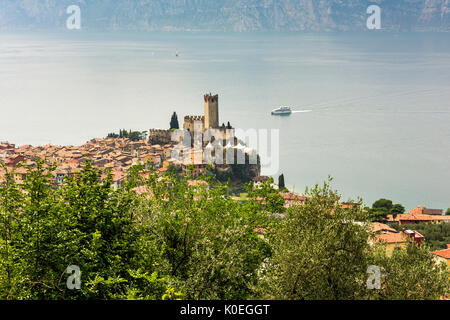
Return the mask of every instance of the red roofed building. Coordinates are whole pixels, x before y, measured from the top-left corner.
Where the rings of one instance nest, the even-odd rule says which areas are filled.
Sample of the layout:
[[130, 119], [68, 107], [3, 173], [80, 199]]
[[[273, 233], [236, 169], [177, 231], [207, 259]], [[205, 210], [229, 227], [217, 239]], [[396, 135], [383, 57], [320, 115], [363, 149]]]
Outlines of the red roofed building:
[[445, 222], [450, 222], [450, 216], [429, 215], [421, 214], [417, 215], [409, 214], [399, 214], [394, 219], [392, 215], [388, 215], [388, 221], [393, 222], [395, 221], [399, 223], [399, 225], [411, 224], [424, 223], [436, 223], [434, 224]]
[[443, 210], [441, 209], [430, 209], [424, 207], [424, 206], [420, 206], [416, 208], [410, 210], [410, 214], [415, 215], [443, 215]]
[[284, 207], [287, 208], [291, 207], [294, 205], [301, 205], [305, 203], [305, 202], [308, 198], [304, 196], [298, 195], [294, 193], [290, 192], [291, 193], [280, 193], [280, 195], [284, 198], [285, 202]]
[[5, 162], [6, 166], [10, 167], [14, 167], [15, 166], [19, 163], [24, 161], [25, 159], [23, 155], [17, 155], [15, 156], [9, 157]]
[[407, 238], [413, 241], [417, 244], [419, 245], [423, 243], [424, 239], [425, 239], [424, 236], [419, 233], [419, 232], [411, 230], [404, 230], [403, 233], [405, 236]]
[[373, 223], [370, 228], [376, 234], [374, 244], [384, 246], [388, 256], [391, 256], [394, 251], [401, 248], [406, 248], [407, 243], [412, 241], [418, 245], [422, 244], [425, 239], [423, 235], [422, 235], [416, 231], [410, 230], [405, 230], [401, 232], [398, 232], [394, 229], [384, 224], [378, 223]]
[[358, 203], [352, 203], [344, 202], [341, 204], [341, 208], [345, 209], [348, 208], [359, 208], [360, 206], [360, 204]]
[[443, 262], [446, 263], [450, 268], [450, 244], [447, 244], [447, 249], [435, 251], [432, 253], [435, 255], [437, 263]]
[[123, 186], [124, 181], [127, 175], [121, 170], [115, 170], [113, 173], [113, 177], [112, 181], [114, 189], [116, 190], [120, 187]]
[[397, 230], [394, 229], [385, 224], [377, 222], [375, 222], [371, 224], [371, 231], [377, 233], [381, 231], [386, 232], [397, 233]]
[[8, 142], [1, 142], [0, 145], [0, 150], [8, 150], [15, 149], [15, 144], [11, 144]]
[[386, 231], [382, 231], [381, 233], [376, 235], [375, 242], [376, 245], [380, 245], [385, 247], [386, 253], [390, 257], [395, 250], [397, 250], [401, 248], [406, 248], [408, 241], [404, 234], [402, 233]]

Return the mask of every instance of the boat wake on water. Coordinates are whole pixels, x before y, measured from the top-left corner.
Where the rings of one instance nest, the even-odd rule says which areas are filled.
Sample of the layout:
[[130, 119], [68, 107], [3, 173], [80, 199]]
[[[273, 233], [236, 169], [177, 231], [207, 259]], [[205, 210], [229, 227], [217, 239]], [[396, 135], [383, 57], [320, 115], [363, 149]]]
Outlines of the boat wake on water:
[[[313, 107], [315, 111], [329, 110], [331, 109], [340, 108], [348, 106], [352, 106], [358, 103], [369, 101], [385, 99], [392, 99], [401, 98], [407, 96], [409, 97], [414, 96], [424, 96], [432, 94], [436, 94], [441, 91], [434, 89], [425, 89], [422, 90], [394, 92], [382, 94], [376, 94], [376, 95], [351, 98], [338, 99], [320, 103], [307, 105], [309, 107]], [[296, 113], [293, 110], [292, 113]]]
[[305, 113], [312, 112], [312, 110], [296, 110], [298, 111], [293, 110], [292, 113]]

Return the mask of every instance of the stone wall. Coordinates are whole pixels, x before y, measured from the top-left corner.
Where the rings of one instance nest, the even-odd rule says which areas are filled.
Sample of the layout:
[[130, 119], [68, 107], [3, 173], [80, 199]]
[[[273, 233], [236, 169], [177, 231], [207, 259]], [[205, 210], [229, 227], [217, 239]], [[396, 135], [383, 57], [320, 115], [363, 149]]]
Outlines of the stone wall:
[[184, 119], [184, 127], [183, 125], [184, 130], [189, 130], [190, 132], [194, 132], [194, 123], [197, 121], [201, 121], [202, 123], [202, 133], [205, 127], [205, 117], [203, 116], [185, 116]]
[[171, 143], [172, 130], [153, 129], [149, 129], [149, 143], [152, 144], [157, 144], [162, 145]]

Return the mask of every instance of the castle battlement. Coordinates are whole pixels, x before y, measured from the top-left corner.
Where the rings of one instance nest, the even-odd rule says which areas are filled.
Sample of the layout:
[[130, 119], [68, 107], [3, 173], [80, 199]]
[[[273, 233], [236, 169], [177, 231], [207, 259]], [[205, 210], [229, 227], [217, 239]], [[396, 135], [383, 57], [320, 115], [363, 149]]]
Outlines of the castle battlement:
[[203, 116], [185, 116], [184, 119], [185, 122], [202, 121], [204, 121], [205, 117]]
[[213, 102], [218, 102], [218, 99], [219, 95], [217, 94], [213, 96], [214, 95], [209, 94], [205, 94], [204, 96], [204, 100], [205, 104], [207, 102], [215, 103]]

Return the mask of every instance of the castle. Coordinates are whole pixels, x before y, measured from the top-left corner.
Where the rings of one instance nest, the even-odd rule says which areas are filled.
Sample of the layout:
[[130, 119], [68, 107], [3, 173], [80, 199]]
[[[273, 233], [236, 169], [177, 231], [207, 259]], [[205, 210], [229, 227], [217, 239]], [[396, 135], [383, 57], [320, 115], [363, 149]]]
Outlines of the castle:
[[[173, 135], [174, 131], [168, 130], [153, 129], [149, 130], [149, 143], [162, 145], [167, 144], [177, 144], [185, 137], [186, 133], [190, 134], [191, 147], [197, 148], [201, 145], [200, 151], [198, 148], [191, 154], [193, 158], [199, 156], [203, 159], [197, 165], [200, 167], [205, 167], [206, 154], [216, 158], [216, 151], [221, 150], [219, 158], [225, 159], [231, 152], [231, 159], [235, 158], [235, 163], [239, 163], [236, 158], [240, 157], [247, 164], [246, 167], [251, 176], [258, 176], [260, 172], [259, 156], [256, 155], [257, 163], [251, 164], [250, 158], [254, 158], [254, 151], [241, 145], [235, 135], [235, 130], [228, 122], [228, 127], [225, 124], [219, 125], [219, 95], [204, 94], [204, 116], [194, 115], [188, 115], [184, 117], [183, 131], [178, 141], [174, 141]], [[219, 162], [215, 164], [216, 169], [228, 173], [231, 169], [230, 165]], [[196, 135], [200, 133], [200, 138], [198, 141]], [[191, 161], [190, 157], [186, 157], [187, 162]], [[181, 161], [181, 166], [185, 165], [185, 161]]]
[[[219, 95], [204, 94], [204, 116], [185, 116], [184, 121], [184, 127], [183, 125], [184, 130], [188, 130], [193, 133], [194, 129], [194, 125], [196, 121], [202, 121], [202, 132], [203, 132], [209, 129], [217, 129], [222, 130], [226, 129], [225, 125], [219, 126]], [[227, 129], [232, 129], [231, 127]]]
[[[219, 126], [219, 95], [204, 94], [204, 115], [202, 116], [188, 115], [184, 117], [183, 129], [192, 133], [196, 130], [195, 126], [201, 126], [201, 132], [203, 133], [210, 129], [214, 129], [216, 134], [218, 134], [226, 145], [227, 131], [228, 129], [228, 135], [234, 137], [234, 130], [231, 126], [227, 127], [223, 124]], [[153, 144], [166, 144], [171, 142], [172, 130], [151, 129], [149, 131], [149, 142]]]

